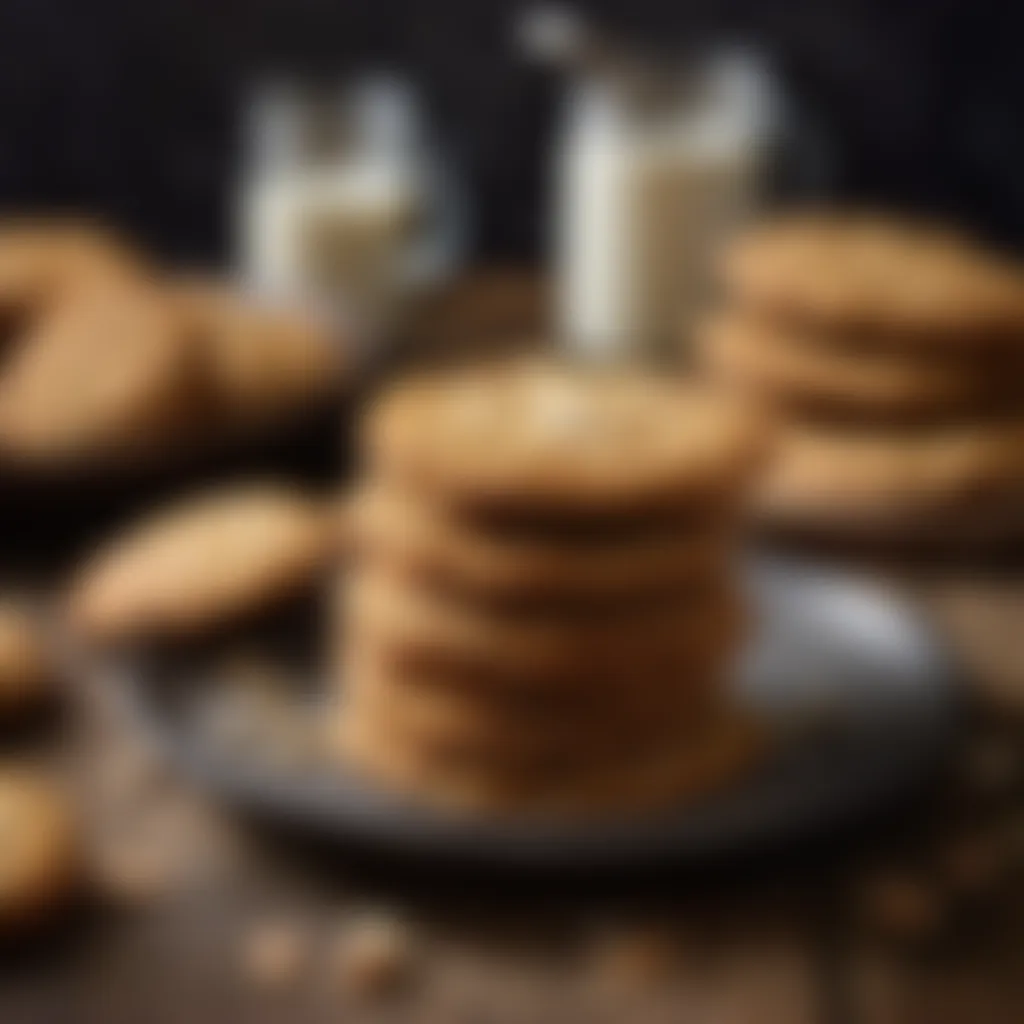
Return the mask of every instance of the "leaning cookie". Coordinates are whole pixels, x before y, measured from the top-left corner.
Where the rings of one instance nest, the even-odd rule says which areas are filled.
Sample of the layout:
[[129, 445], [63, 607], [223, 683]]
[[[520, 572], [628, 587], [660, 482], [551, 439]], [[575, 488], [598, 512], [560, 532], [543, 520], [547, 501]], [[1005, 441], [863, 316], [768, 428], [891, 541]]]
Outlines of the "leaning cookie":
[[324, 505], [284, 485], [258, 483], [229, 486], [182, 503], [152, 516], [116, 538], [90, 560], [72, 583], [68, 604], [70, 620], [79, 635], [95, 642], [117, 642], [197, 636], [259, 613], [296, 594], [314, 582], [329, 563], [337, 544], [336, 530]]
[[981, 353], [929, 353], [873, 347], [869, 352], [822, 334], [776, 324], [739, 312], [721, 314], [702, 325], [694, 342], [702, 363], [712, 374], [760, 398], [775, 402], [792, 411], [878, 422], [908, 422], [934, 416], [960, 416], [987, 412], [1019, 403], [1024, 391], [1018, 380], [1024, 345], [1015, 361], [981, 357]]
[[65, 796], [52, 782], [27, 770], [0, 766], [0, 929], [0, 933], [41, 923], [64, 904], [73, 893], [81, 878], [81, 862], [73, 816]]
[[23, 605], [10, 600], [0, 599], [0, 724], [19, 717], [43, 704], [50, 695], [53, 682], [53, 668], [38, 621]]
[[727, 570], [733, 526], [719, 509], [705, 509], [699, 514], [678, 516], [653, 528], [648, 525], [601, 533], [598, 537], [547, 536], [536, 528], [525, 536], [474, 520], [436, 503], [423, 502], [394, 488], [370, 485], [352, 499], [348, 518], [353, 554], [486, 598], [594, 603], [676, 592], [700, 585]]
[[172, 294], [198, 334], [215, 419], [229, 426], [245, 427], [269, 423], [305, 412], [336, 393], [344, 378], [346, 354], [323, 324], [309, 314], [274, 307], [217, 283], [199, 280], [177, 282]]
[[920, 347], [953, 346], [975, 349], [990, 346], [1016, 346], [1024, 335], [1024, 270], [952, 229], [880, 216], [837, 213], [812, 213], [769, 220], [740, 237], [724, 255], [720, 272], [727, 292], [739, 306], [780, 321], [801, 324], [818, 329], [868, 334]]
[[365, 438], [370, 470], [385, 482], [462, 507], [553, 518], [568, 516], [592, 520], [669, 513], [692, 508], [695, 502], [719, 500], [745, 484], [764, 447], [763, 426], [747, 407], [674, 378], [644, 373], [591, 372], [540, 360], [524, 360], [405, 381], [384, 394], [366, 420]]
[[34, 471], [86, 471], [93, 466], [128, 466], [172, 445], [191, 420], [198, 385], [196, 357], [176, 310], [154, 286], [118, 284], [83, 292], [60, 303], [33, 324], [10, 357], [0, 380], [0, 457], [13, 466]]

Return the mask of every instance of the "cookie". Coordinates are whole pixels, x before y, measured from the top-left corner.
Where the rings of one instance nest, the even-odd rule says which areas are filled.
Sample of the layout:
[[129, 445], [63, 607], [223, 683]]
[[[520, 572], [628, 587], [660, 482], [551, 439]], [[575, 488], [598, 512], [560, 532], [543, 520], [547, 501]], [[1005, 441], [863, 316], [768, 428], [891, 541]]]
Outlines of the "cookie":
[[183, 326], [174, 309], [155, 288], [118, 286], [89, 291], [63, 302], [36, 321], [10, 357], [0, 380], [0, 457], [19, 467], [80, 471], [92, 464], [125, 465], [168, 445], [190, 418], [197, 386], [195, 355], [183, 336]]
[[0, 766], [0, 932], [37, 923], [61, 906], [73, 892], [80, 878], [80, 862], [73, 816], [64, 796], [50, 781], [22, 769]]
[[691, 506], [695, 500], [715, 499], [745, 484], [764, 444], [764, 430], [748, 408], [674, 378], [636, 372], [585, 370], [525, 360], [424, 377], [397, 385], [378, 402], [367, 419], [364, 440], [370, 471], [383, 480], [460, 506], [593, 519], [659, 512]]
[[357, 657], [349, 659], [343, 685], [341, 713], [390, 733], [396, 743], [416, 747], [426, 756], [472, 767], [497, 763], [526, 771], [550, 771], [640, 749], [673, 729], [678, 736], [686, 724], [707, 715], [710, 706], [718, 699], [723, 668], [721, 655], [705, 664], [694, 662], [676, 675], [634, 676], [629, 686], [594, 685], [549, 693], [516, 694], [484, 685], [475, 687], [431, 672], [390, 671], [378, 660]]
[[783, 216], [752, 229], [725, 252], [720, 273], [726, 290], [741, 306], [782, 321], [808, 325], [812, 328], [876, 335], [930, 349], [951, 344], [975, 349], [989, 345], [1018, 347], [1024, 338], [1024, 274], [1020, 268], [950, 229], [878, 216], [814, 213], [801, 216]]
[[396, 661], [479, 672], [481, 677], [523, 686], [572, 685], [584, 680], [612, 677], [623, 681], [631, 673], [650, 671], [667, 664], [679, 666], [706, 656], [705, 651], [733, 646], [742, 627], [742, 608], [738, 596], [724, 585], [649, 605], [637, 605], [598, 614], [518, 616], [493, 614], [475, 604], [417, 588], [388, 574], [368, 567], [350, 582], [340, 603], [349, 635], [376, 646]]
[[710, 321], [698, 331], [696, 346], [701, 360], [714, 374], [754, 395], [782, 404], [783, 408], [818, 416], [836, 415], [877, 422], [910, 421], [939, 416], [960, 416], [982, 413], [1020, 401], [1022, 393], [1016, 364], [1001, 366], [997, 360], [977, 358], [978, 353], [962, 356], [873, 349], [867, 353], [853, 346], [740, 313], [725, 313]]
[[876, 517], [928, 518], [970, 504], [1020, 495], [1024, 478], [1024, 419], [914, 431], [840, 431], [793, 424], [786, 430], [774, 465], [763, 486], [758, 502], [768, 518], [833, 518]]
[[344, 370], [341, 350], [323, 326], [312, 317], [260, 303], [222, 285], [210, 282], [181, 282], [175, 289], [176, 298], [199, 334], [215, 416], [230, 424], [247, 425], [271, 422], [309, 409], [337, 391]]
[[512, 773], [502, 770], [469, 770], [435, 760], [360, 721], [343, 717], [337, 731], [338, 751], [351, 768], [409, 800], [434, 806], [449, 812], [535, 818], [641, 815], [665, 807], [693, 802], [731, 783], [751, 765], [764, 747], [763, 737], [755, 722], [730, 709], [667, 741], [639, 751], [628, 759], [610, 758], [602, 765], [586, 765], [582, 770], [548, 773], [540, 776]]
[[723, 511], [694, 519], [680, 515], [676, 530], [664, 525], [660, 532], [643, 529], [612, 538], [545, 536], [543, 532], [512, 533], [434, 503], [420, 501], [392, 487], [371, 485], [363, 488], [350, 503], [348, 521], [354, 557], [391, 566], [477, 596], [503, 600], [537, 600], [587, 602], [625, 599], [675, 591], [703, 583], [727, 569], [735, 526]]
[[183, 502], [142, 521], [112, 541], [88, 562], [72, 585], [68, 605], [71, 622], [83, 637], [99, 642], [165, 639], [203, 634], [265, 610], [307, 588], [330, 562], [336, 542], [330, 518], [320, 504], [283, 485], [255, 483], [229, 486]]
[[41, 705], [51, 692], [52, 666], [39, 626], [34, 617], [21, 605], [12, 601], [0, 599], [0, 724]]

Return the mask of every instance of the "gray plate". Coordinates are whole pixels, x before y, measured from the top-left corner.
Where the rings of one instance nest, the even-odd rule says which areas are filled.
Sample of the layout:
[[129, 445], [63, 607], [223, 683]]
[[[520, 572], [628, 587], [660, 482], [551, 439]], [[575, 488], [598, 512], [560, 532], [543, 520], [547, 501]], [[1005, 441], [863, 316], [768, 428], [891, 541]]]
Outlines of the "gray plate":
[[[743, 700], [765, 717], [775, 735], [774, 751], [741, 781], [698, 802], [643, 818], [582, 823], [480, 820], [450, 816], [416, 807], [337, 769], [268, 757], [259, 743], [236, 749], [205, 727], [205, 706], [218, 685], [216, 662], [135, 661], [119, 673], [131, 703], [173, 759], [199, 783], [226, 800], [249, 811], [332, 838], [426, 855], [511, 867], [626, 867], [656, 862], [691, 863], [805, 837], [843, 825], [908, 795], [933, 772], [954, 736], [958, 709], [952, 666], [932, 632], [912, 607], [880, 588], [822, 568], [783, 560], [753, 559], [746, 574], [759, 625], [741, 661], [737, 685]], [[301, 641], [290, 656], [297, 667], [304, 663]]]

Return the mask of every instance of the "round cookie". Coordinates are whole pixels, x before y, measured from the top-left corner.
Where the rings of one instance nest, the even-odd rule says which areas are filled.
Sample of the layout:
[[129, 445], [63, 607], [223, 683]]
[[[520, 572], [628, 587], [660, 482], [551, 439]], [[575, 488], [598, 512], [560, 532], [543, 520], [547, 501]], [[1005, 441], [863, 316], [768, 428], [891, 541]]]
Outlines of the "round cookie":
[[18, 716], [42, 704], [51, 692], [52, 665], [37, 623], [32, 615], [21, 606], [11, 601], [0, 599], [0, 724]]
[[785, 408], [817, 414], [839, 414], [869, 421], [908, 421], [936, 415], [960, 415], [984, 412], [1019, 401], [1024, 390], [1019, 383], [1018, 365], [1000, 366], [997, 361], [980, 359], [980, 352], [958, 358], [950, 354], [876, 350], [866, 353], [843, 343], [739, 313], [726, 313], [706, 323], [695, 341], [703, 363], [716, 375], [754, 395], [781, 402]]
[[990, 499], [1020, 498], [1024, 477], [1024, 419], [912, 432], [829, 431], [809, 426], [792, 425], [786, 432], [773, 467], [764, 482], [758, 503], [768, 519], [782, 521], [900, 520], [926, 522], [937, 516]]
[[417, 501], [394, 488], [370, 485], [357, 494], [350, 506], [348, 522], [354, 555], [475, 594], [502, 599], [528, 598], [589, 603], [676, 591], [705, 582], [728, 568], [732, 529], [721, 513], [717, 523], [708, 515], [696, 520], [681, 514], [677, 530], [664, 529], [653, 536], [646, 530], [591, 543], [566, 541], [565, 537], [511, 535], [435, 504]]
[[937, 226], [864, 215], [815, 213], [799, 216], [783, 216], [765, 223], [739, 238], [723, 257], [721, 273], [726, 289], [740, 305], [779, 319], [825, 329], [884, 336], [892, 340], [932, 348], [939, 345], [958, 345], [973, 349], [988, 345], [1018, 346], [1024, 336], [1024, 273], [1019, 267], [981, 248], [967, 237]]
[[716, 500], [745, 484], [764, 443], [763, 429], [749, 409], [674, 378], [636, 372], [585, 370], [545, 362], [522, 360], [416, 379], [397, 385], [378, 402], [366, 422], [365, 445], [371, 469], [382, 479], [459, 505], [557, 517], [610, 518], [692, 507], [695, 500]]
[[0, 766], [0, 931], [37, 923], [53, 911], [69, 897], [80, 878], [80, 863], [73, 817], [64, 795], [49, 781], [24, 770]]
[[375, 723], [394, 737], [394, 742], [422, 750], [424, 755], [473, 767], [495, 763], [525, 771], [554, 771], [643, 748], [671, 731], [676, 735], [705, 714], [718, 699], [723, 668], [721, 654], [715, 659], [696, 660], [676, 675], [633, 679], [630, 686], [592, 686], [551, 694], [517, 695], [485, 686], [455, 685], [434, 673], [391, 671], [370, 659], [351, 659], [344, 681], [341, 712], [373, 728]]
[[228, 486], [157, 513], [116, 538], [88, 562], [70, 589], [69, 612], [73, 624], [84, 637], [99, 642], [186, 637], [204, 633], [266, 609], [309, 586], [328, 563], [336, 546], [333, 525], [323, 506], [284, 485], [255, 483]]
[[755, 723], [730, 708], [664, 743], [649, 747], [627, 759], [611, 758], [602, 766], [586, 765], [582, 770], [526, 776], [494, 768], [469, 770], [424, 756], [422, 752], [358, 721], [343, 717], [337, 730], [340, 754], [352, 767], [407, 798], [451, 812], [526, 817], [593, 817], [648, 813], [665, 806], [694, 801], [731, 782], [749, 767], [763, 747], [763, 738]]
[[720, 582], [701, 593], [592, 615], [495, 616], [476, 605], [418, 589], [390, 574], [369, 568], [352, 579], [340, 604], [350, 636], [372, 645], [397, 662], [479, 673], [481, 677], [523, 686], [578, 685], [587, 680], [628, 678], [630, 674], [653, 673], [668, 666], [678, 667], [711, 651], [734, 646], [744, 620], [738, 596]]
[[231, 424], [245, 425], [269, 422], [301, 412], [324, 399], [337, 388], [342, 370], [340, 350], [323, 327], [309, 316], [258, 303], [223, 285], [198, 280], [182, 282], [174, 288], [177, 299], [199, 335], [215, 415]]
[[15, 465], [31, 468], [83, 470], [88, 463], [127, 464], [173, 442], [189, 419], [196, 396], [196, 364], [193, 349], [183, 336], [183, 325], [173, 306], [155, 289], [140, 285], [89, 290], [58, 304], [46, 315], [38, 318], [12, 354], [0, 380], [0, 453]]

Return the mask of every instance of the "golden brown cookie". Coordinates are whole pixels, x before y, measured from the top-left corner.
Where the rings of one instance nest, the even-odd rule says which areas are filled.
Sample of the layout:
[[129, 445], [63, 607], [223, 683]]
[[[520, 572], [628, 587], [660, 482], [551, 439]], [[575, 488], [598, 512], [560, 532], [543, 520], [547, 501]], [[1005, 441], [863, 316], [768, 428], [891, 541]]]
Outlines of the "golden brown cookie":
[[882, 518], [926, 521], [934, 516], [991, 499], [1004, 500], [1020, 496], [1024, 479], [1024, 419], [914, 431], [882, 431], [830, 430], [794, 424], [786, 431], [774, 465], [765, 482], [759, 503], [767, 516], [781, 520]]
[[876, 335], [930, 348], [942, 345], [962, 345], [972, 349], [988, 345], [1018, 346], [1024, 336], [1024, 274], [1020, 268], [949, 229], [879, 216], [836, 213], [812, 214], [771, 219], [740, 238], [725, 254], [721, 271], [726, 289], [740, 305], [771, 317], [828, 330]]
[[473, 603], [425, 591], [387, 573], [370, 568], [357, 575], [347, 587], [340, 605], [350, 636], [375, 646], [395, 661], [480, 672], [481, 676], [522, 686], [575, 685], [589, 678], [625, 678], [628, 672], [652, 672], [664, 665], [680, 666], [691, 659], [699, 660], [709, 648], [719, 650], [734, 645], [742, 627], [743, 613], [738, 596], [722, 583], [703, 592], [591, 614], [495, 615]]
[[309, 586], [329, 563], [336, 544], [331, 522], [322, 505], [284, 485], [255, 483], [228, 486], [183, 502], [142, 521], [115, 539], [90, 560], [71, 587], [69, 610], [73, 625], [87, 638], [101, 642], [192, 636], [213, 630], [270, 607]]
[[337, 737], [340, 754], [353, 768], [411, 800], [454, 812], [529, 817], [596, 817], [647, 813], [668, 806], [695, 801], [734, 781], [756, 758], [764, 746], [763, 736], [755, 722], [731, 708], [670, 740], [643, 749], [628, 759], [610, 758], [603, 765], [543, 775], [523, 775], [496, 768], [471, 770], [438, 761], [363, 722], [344, 717], [340, 722]]
[[344, 369], [342, 351], [325, 328], [310, 316], [260, 303], [226, 287], [212, 282], [195, 281], [179, 283], [174, 293], [199, 334], [215, 415], [227, 423], [242, 426], [265, 423], [301, 413], [336, 392]]
[[0, 723], [41, 705], [50, 693], [53, 680], [52, 665], [37, 620], [23, 606], [13, 601], [0, 599]]
[[0, 766], [0, 931], [37, 923], [64, 903], [78, 883], [80, 876], [80, 860], [73, 817], [64, 794], [49, 781], [26, 770]]
[[193, 411], [197, 386], [197, 368], [194, 351], [183, 334], [183, 325], [175, 309], [154, 287], [107, 287], [78, 293], [38, 318], [12, 354], [0, 379], [0, 454], [12, 463], [31, 468], [85, 470], [91, 463], [124, 465], [173, 443]]
[[515, 693], [484, 684], [471, 687], [465, 679], [444, 678], [435, 672], [391, 671], [377, 659], [351, 658], [343, 684], [341, 713], [392, 735], [394, 742], [418, 748], [424, 756], [461, 763], [468, 767], [497, 763], [524, 771], [550, 771], [614, 756], [623, 756], [663, 736], [671, 729], [677, 736], [686, 724], [706, 715], [717, 698], [724, 667], [720, 653], [712, 665], [710, 657], [680, 669], [677, 675], [647, 678], [640, 671], [625, 686], [594, 685], [543, 693]]
[[674, 378], [636, 372], [579, 370], [541, 361], [521, 361], [420, 378], [397, 385], [379, 401], [367, 420], [365, 439], [370, 467], [381, 479], [460, 505], [597, 519], [678, 509], [699, 500], [718, 499], [745, 483], [765, 441], [762, 428], [748, 408]]
[[736, 312], [726, 313], [708, 321], [698, 333], [696, 345], [703, 363], [718, 377], [767, 400], [780, 402], [786, 409], [826, 415], [850, 416], [867, 421], [896, 421], [987, 412], [1024, 398], [1024, 389], [1019, 382], [1019, 364], [1001, 365], [995, 358], [983, 359], [978, 352], [959, 354], [874, 349], [866, 352], [838, 341]]
[[658, 531], [643, 528], [615, 536], [545, 536], [543, 532], [512, 533], [433, 503], [421, 501], [394, 488], [367, 485], [350, 504], [348, 523], [355, 557], [390, 566], [474, 594], [500, 598], [532, 598], [560, 601], [594, 602], [676, 591], [701, 584], [725, 571], [730, 561], [730, 540], [735, 528], [720, 509], [696, 517], [680, 514], [676, 528], [662, 522]]

